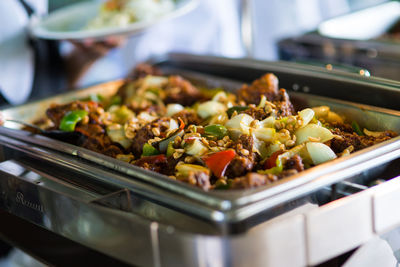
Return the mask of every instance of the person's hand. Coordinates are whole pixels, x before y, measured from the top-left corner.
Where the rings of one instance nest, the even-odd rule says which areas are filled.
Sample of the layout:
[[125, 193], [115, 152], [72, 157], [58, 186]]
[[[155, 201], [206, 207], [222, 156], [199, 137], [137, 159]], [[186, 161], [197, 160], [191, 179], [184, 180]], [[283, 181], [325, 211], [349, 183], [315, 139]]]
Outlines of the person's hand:
[[70, 89], [74, 89], [80, 79], [86, 72], [94, 62], [99, 59], [106, 55], [110, 50], [121, 45], [125, 42], [125, 37], [113, 37], [115, 36], [100, 41], [91, 39], [87, 39], [81, 42], [75, 41], [69, 41], [74, 45], [74, 49], [71, 53], [67, 55], [66, 60], [66, 70], [67, 74], [68, 86]]

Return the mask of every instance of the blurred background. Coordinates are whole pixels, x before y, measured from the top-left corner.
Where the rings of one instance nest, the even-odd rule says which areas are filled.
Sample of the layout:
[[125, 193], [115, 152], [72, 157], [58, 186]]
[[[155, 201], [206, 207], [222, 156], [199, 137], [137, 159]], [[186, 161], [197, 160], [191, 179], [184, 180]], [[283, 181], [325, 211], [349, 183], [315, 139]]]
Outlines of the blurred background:
[[[300, 61], [309, 60], [323, 64], [341, 62], [343, 57], [332, 58], [332, 45], [327, 47], [326, 40], [313, 41], [312, 47], [299, 40], [290, 39], [315, 31], [322, 22], [345, 14], [350, 14], [369, 7], [373, 7], [388, 1], [378, 0], [217, 0], [201, 0], [194, 10], [178, 17], [153, 26], [138, 34], [96, 42], [90, 39], [76, 42], [70, 42], [66, 40], [47, 40], [29, 37], [27, 29], [30, 17], [42, 17], [81, 0], [66, 1], [62, 0], [9, 0], [0, 2], [0, 66], [3, 71], [0, 74], [1, 104], [20, 104], [30, 99], [35, 99], [61, 92], [69, 88], [80, 88], [94, 83], [126, 76], [136, 64], [149, 58], [171, 52], [178, 52], [215, 55], [230, 57], [248, 57], [264, 60], [276, 60], [280, 59]], [[357, 65], [358, 62], [346, 60], [347, 65]], [[324, 53], [331, 48], [328, 59]]]

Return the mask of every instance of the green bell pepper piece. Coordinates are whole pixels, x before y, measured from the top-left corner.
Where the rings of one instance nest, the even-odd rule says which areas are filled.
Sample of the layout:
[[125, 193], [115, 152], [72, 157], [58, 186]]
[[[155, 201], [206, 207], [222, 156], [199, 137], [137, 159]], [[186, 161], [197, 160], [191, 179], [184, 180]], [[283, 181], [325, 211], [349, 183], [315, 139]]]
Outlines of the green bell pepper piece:
[[222, 125], [218, 124], [213, 124], [215, 125], [209, 125], [204, 128], [204, 131], [206, 135], [214, 136], [220, 139], [227, 135], [228, 133], [228, 131], [226, 127]]
[[175, 148], [173, 146], [174, 141], [170, 141], [168, 144], [166, 154], [167, 158], [168, 157], [172, 156], [175, 151]]
[[75, 130], [76, 124], [80, 121], [86, 116], [88, 115], [88, 112], [84, 110], [74, 110], [66, 113], [62, 119], [59, 126], [60, 130], [68, 132], [71, 132]]
[[359, 135], [359, 136], [363, 136], [364, 134], [361, 129], [357, 122], [353, 121], [351, 125], [352, 125], [353, 131]]
[[89, 96], [81, 100], [83, 101], [87, 101], [102, 102], [104, 100], [104, 96], [103, 96], [100, 94], [90, 94]]
[[278, 156], [276, 160], [276, 166], [269, 169], [256, 171], [259, 173], [262, 174], [272, 174], [276, 175], [282, 172], [283, 170], [283, 163], [280, 157]]
[[146, 142], [143, 146], [143, 149], [142, 156], [150, 156], [159, 155], [160, 153], [156, 148], [151, 145], [147, 143]]

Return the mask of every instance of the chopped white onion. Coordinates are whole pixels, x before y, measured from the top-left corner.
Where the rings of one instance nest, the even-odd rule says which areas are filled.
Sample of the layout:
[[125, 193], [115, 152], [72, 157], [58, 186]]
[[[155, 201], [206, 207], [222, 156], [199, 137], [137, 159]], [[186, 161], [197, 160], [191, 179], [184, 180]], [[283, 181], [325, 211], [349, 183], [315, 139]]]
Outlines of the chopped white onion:
[[124, 148], [128, 148], [132, 143], [132, 141], [128, 139], [125, 135], [125, 132], [124, 127], [114, 127], [114, 125], [111, 125], [107, 127], [107, 134], [113, 142], [115, 142], [121, 144]]
[[303, 121], [302, 127], [306, 126], [313, 118], [315, 113], [312, 109], [308, 108], [304, 109], [297, 113]]
[[160, 76], [154, 76], [148, 75], [143, 79], [141, 87], [145, 87], [147, 88], [152, 87], [161, 87], [168, 82], [168, 78]]
[[265, 95], [262, 95], [261, 98], [260, 102], [258, 106], [260, 108], [264, 108], [266, 104], [267, 99]]
[[208, 152], [208, 148], [204, 145], [203, 144], [199, 139], [195, 139], [194, 142], [185, 146], [185, 152], [189, 155], [196, 156], [200, 156]]
[[369, 131], [368, 129], [364, 128], [363, 131], [365, 135], [374, 137], [378, 137], [384, 134], [384, 132]]
[[226, 100], [227, 98], [227, 96], [225, 92], [223, 91], [219, 91], [221, 92], [216, 93], [212, 99], [212, 101], [218, 102], [222, 102]]
[[176, 129], [180, 128], [179, 127], [178, 122], [174, 119], [170, 119], [169, 124], [169, 128], [168, 130], [170, 131]]
[[217, 114], [224, 112], [226, 109], [225, 105], [215, 101], [207, 101], [205, 102], [200, 104], [197, 109], [197, 112], [200, 117], [204, 119]]
[[331, 111], [329, 111], [327, 117], [326, 116], [326, 121], [331, 123], [334, 122], [343, 123], [343, 119], [336, 113]]
[[244, 134], [249, 134], [250, 124], [254, 119], [249, 115], [247, 114], [243, 113], [235, 116], [228, 121], [227, 122], [225, 125], [228, 129], [238, 130]]
[[274, 140], [275, 139], [275, 135], [276, 131], [274, 128], [258, 128], [253, 130], [253, 133], [256, 138], [260, 140], [270, 142]]
[[334, 159], [337, 157], [330, 147], [324, 144], [317, 142], [309, 142], [305, 144], [310, 157], [314, 165], [317, 165]]
[[315, 116], [318, 118], [325, 118], [328, 114], [328, 113], [330, 110], [331, 109], [327, 106], [317, 106], [319, 107], [314, 107], [311, 109], [315, 112]]
[[281, 147], [282, 143], [276, 140], [277, 141], [275, 141], [267, 147], [266, 154], [268, 157], [272, 155], [275, 152], [281, 150]]
[[315, 124], [309, 124], [295, 131], [296, 139], [296, 144], [301, 144], [305, 142], [312, 141], [309, 139], [314, 139], [318, 141], [319, 142], [323, 143], [333, 138], [333, 135], [330, 131], [330, 130], [322, 126]]
[[141, 112], [137, 117], [138, 119], [146, 122], [150, 122], [158, 118], [155, 116], [150, 115], [148, 112]]
[[260, 122], [260, 127], [271, 128], [273, 128], [275, 123], [275, 118], [272, 116], [270, 116], [265, 119], [261, 121]]
[[172, 116], [177, 113], [183, 110], [185, 108], [180, 104], [168, 104], [166, 110], [166, 116]]

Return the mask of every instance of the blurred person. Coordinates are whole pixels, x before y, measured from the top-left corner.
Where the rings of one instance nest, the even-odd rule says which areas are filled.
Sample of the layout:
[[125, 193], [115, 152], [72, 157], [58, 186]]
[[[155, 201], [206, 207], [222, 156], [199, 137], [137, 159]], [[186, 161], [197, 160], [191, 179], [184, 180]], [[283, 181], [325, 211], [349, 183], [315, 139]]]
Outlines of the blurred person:
[[[21, 2], [17, 0], [8, 0], [6, 1], [0, 1], [0, 87], [0, 91], [3, 97], [12, 104], [20, 104], [27, 100], [29, 96], [33, 82], [34, 72], [34, 56], [33, 51], [28, 42], [27, 26], [29, 22], [29, 13]], [[38, 11], [42, 12], [41, 7], [41, 0], [37, 1]]]
[[[239, 19], [239, 2], [235, 0], [201, 0], [196, 8], [187, 14], [177, 18], [165, 21], [150, 28], [143, 33], [126, 38], [110, 38], [101, 42], [92, 42], [88, 39], [82, 43], [74, 43], [75, 47], [71, 48], [70, 43], [63, 43], [62, 52], [68, 61], [67, 65], [72, 66], [76, 65], [72, 59], [83, 60], [77, 54], [81, 54], [89, 60], [84, 63], [88, 66], [80, 69], [85, 73], [69, 73], [69, 84], [74, 87], [81, 87], [96, 82], [119, 78], [126, 76], [136, 64], [156, 55], [160, 55], [172, 52], [180, 52], [196, 54], [205, 54], [232, 57], [242, 57], [244, 53], [241, 43]], [[74, 66], [69, 70], [78, 70]], [[92, 57], [87, 56], [92, 52]]]

